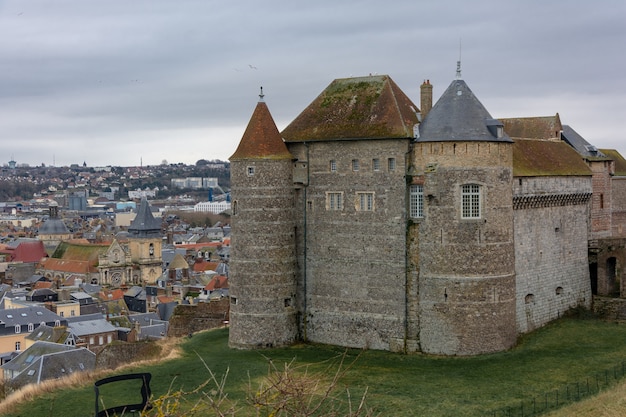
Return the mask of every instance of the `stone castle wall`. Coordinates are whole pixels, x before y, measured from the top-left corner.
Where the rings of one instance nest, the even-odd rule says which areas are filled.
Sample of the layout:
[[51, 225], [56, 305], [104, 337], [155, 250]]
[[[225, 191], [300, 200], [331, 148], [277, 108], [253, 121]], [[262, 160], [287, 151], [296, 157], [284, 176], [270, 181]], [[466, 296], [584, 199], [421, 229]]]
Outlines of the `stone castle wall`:
[[232, 184], [231, 193], [233, 214], [231, 218], [231, 255], [229, 281], [231, 302], [229, 343], [231, 347], [253, 348], [286, 345], [296, 340], [298, 332], [296, 320], [296, 278], [294, 202], [294, 191], [291, 160], [256, 159], [231, 161], [231, 174]]
[[[302, 331], [308, 341], [363, 348], [403, 350], [405, 332], [406, 228], [406, 156], [409, 144], [409, 139], [386, 140], [315, 142], [307, 145], [290, 144], [290, 150], [299, 160], [308, 162], [308, 186], [297, 191], [299, 212], [303, 214], [298, 225], [298, 242], [306, 242], [298, 247], [300, 272], [299, 291], [305, 298], [302, 305]], [[360, 192], [373, 193], [373, 211], [359, 211]], [[341, 193], [343, 207], [339, 210], [330, 210], [328, 193]], [[389, 170], [389, 157], [396, 161], [393, 169]], [[358, 171], [353, 170], [352, 160], [358, 160]], [[336, 166], [336, 171], [331, 171], [331, 159]], [[374, 166], [374, 159], [378, 159], [378, 171]]]
[[[412, 170], [415, 177], [423, 176], [425, 207], [424, 220], [412, 226], [419, 229], [419, 233], [410, 235], [419, 239], [419, 289], [420, 333], [419, 340], [422, 350], [429, 353], [467, 355], [498, 351], [511, 347], [515, 342], [515, 272], [514, 268], [512, 191], [512, 147], [511, 143], [445, 142], [441, 143], [417, 143], [414, 148]], [[465, 184], [479, 184], [481, 192], [481, 215], [475, 219], [461, 219], [461, 186]]]
[[544, 325], [560, 316], [569, 309], [581, 305], [587, 307], [591, 306], [591, 292], [587, 254], [588, 246], [588, 217], [591, 192], [591, 177], [539, 177], [523, 178], [514, 179], [515, 264], [517, 273], [516, 302], [517, 332], [526, 333]]

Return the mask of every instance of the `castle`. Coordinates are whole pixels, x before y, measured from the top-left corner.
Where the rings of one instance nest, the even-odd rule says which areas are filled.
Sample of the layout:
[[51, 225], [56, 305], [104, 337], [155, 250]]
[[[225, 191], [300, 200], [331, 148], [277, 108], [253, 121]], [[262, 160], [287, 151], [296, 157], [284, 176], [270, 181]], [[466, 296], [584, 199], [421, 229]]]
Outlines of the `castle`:
[[560, 116], [494, 119], [459, 74], [433, 106], [433, 87], [427, 80], [421, 85], [420, 110], [388, 75], [336, 79], [280, 133], [262, 96], [231, 160], [232, 229], [230, 283], [230, 347], [247, 348], [282, 346], [301, 340], [352, 347], [449, 355], [472, 355], [506, 350], [514, 345], [518, 336], [544, 325], [575, 306], [590, 308], [593, 295], [622, 295], [626, 257], [626, 162], [617, 151], [596, 149], [567, 125], [561, 125]]

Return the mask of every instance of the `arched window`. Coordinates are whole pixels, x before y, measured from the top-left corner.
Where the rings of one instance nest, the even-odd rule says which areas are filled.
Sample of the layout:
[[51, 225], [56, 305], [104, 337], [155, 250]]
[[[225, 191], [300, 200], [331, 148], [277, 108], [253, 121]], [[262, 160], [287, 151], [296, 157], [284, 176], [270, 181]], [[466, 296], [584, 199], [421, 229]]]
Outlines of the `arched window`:
[[525, 297], [525, 304], [530, 304], [534, 302], [534, 294], [527, 294]]
[[28, 326], [28, 332], [33, 332], [34, 330], [34, 325], [33, 323], [29, 323]]

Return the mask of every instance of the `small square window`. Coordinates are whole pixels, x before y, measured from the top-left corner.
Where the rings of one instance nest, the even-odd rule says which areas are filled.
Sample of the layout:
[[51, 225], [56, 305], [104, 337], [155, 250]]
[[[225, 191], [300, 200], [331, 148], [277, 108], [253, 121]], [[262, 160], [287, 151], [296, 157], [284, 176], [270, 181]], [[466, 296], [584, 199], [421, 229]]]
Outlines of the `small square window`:
[[375, 157], [372, 161], [373, 169], [375, 171], [380, 171], [380, 159], [376, 158]]
[[359, 171], [359, 160], [357, 159], [353, 159], [352, 162], [352, 170], [355, 171]]
[[394, 171], [396, 168], [396, 159], [394, 158], [388, 158], [388, 170], [390, 171]]
[[337, 165], [336, 160], [330, 160], [329, 167], [330, 171], [332, 172], [336, 172], [337, 170]]
[[248, 166], [247, 169], [247, 175], [250, 176], [254, 176], [255, 172], [255, 167], [253, 166]]

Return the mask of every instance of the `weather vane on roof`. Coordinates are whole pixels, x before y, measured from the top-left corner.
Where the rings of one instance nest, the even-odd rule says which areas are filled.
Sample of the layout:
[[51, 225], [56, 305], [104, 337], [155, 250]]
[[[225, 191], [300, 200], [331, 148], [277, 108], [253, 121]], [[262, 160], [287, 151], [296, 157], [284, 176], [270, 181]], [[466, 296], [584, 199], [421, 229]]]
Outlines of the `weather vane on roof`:
[[456, 78], [459, 79], [461, 79], [461, 53], [462, 49], [461, 40], [459, 42], [459, 59], [457, 62]]

